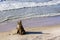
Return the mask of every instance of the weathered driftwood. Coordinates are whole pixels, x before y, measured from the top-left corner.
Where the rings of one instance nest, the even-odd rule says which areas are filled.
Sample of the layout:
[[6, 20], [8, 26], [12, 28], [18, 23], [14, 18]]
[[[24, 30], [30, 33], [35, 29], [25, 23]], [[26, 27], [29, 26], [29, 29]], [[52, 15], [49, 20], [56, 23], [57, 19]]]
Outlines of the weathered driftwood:
[[24, 35], [25, 33], [25, 31], [22, 24], [22, 21], [20, 20], [17, 25], [17, 34]]

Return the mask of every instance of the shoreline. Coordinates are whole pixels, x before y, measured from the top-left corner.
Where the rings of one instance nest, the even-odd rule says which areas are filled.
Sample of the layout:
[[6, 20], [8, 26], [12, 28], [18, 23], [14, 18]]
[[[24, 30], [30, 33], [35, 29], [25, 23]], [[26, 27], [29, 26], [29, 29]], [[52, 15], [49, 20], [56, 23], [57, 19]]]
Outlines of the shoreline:
[[[34, 18], [22, 20], [23, 26], [26, 27], [44, 27], [49, 26], [47, 27], [51, 26], [60, 25], [60, 19], [59, 21], [60, 17], [60, 16], [55, 16], [57, 17], [50, 17], [38, 18]], [[0, 32], [9, 31], [16, 28], [18, 20], [21, 20], [19, 19], [16, 20], [8, 21], [1, 24], [0, 25]]]
[[[60, 25], [55, 25], [57, 26], [53, 26], [47, 27], [49, 26], [45, 27], [26, 27], [25, 29], [27, 33], [28, 34], [23, 35], [15, 34], [13, 33], [16, 33], [16, 30], [12, 30], [7, 32], [0, 32], [0, 40], [59, 40], [60, 38]], [[3, 38], [2, 39], [2, 37], [3, 37]]]
[[[27, 31], [25, 32], [32, 31], [38, 31], [49, 30], [47, 31], [51, 30], [51, 31], [55, 28], [60, 28], [60, 25], [52, 25], [54, 26], [50, 25], [52, 26], [42, 26], [38, 27], [40, 26], [34, 27], [25, 27], [23, 28]], [[1, 31], [0, 33], [11, 33], [11, 32], [15, 33], [17, 31], [15, 27], [14, 29], [13, 29], [6, 31]]]

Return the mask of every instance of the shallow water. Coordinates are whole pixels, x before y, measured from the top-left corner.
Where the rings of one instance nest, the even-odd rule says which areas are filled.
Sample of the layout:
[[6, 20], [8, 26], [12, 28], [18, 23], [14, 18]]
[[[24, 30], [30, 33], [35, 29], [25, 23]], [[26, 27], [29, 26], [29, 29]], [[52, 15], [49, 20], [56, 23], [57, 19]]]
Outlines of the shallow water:
[[[0, 23], [3, 22], [10, 20], [18, 19], [19, 18], [23, 19], [26, 18], [24, 19], [35, 17], [43, 17], [48, 16], [46, 17], [51, 16], [53, 16], [60, 15], [60, 0], [56, 0], [58, 1], [54, 0], [50, 0], [52, 1], [48, 0], [50, 1], [46, 0], [46, 2], [43, 0], [42, 1], [44, 2], [42, 4], [41, 1], [41, 0], [40, 0], [40, 2], [37, 3], [33, 0], [35, 2], [28, 2], [30, 0], [26, 0], [24, 1], [28, 1], [27, 2], [13, 1], [6, 1], [0, 2]], [[39, 1], [39, 0], [36, 0], [38, 1]]]
[[[44, 26], [48, 26], [52, 25], [50, 26], [55, 25], [59, 25], [60, 23], [60, 16], [57, 15], [60, 15], [60, 0], [45, 0], [47, 1], [43, 0], [42, 1], [40, 0], [35, 1], [33, 0], [29, 0], [21, 1], [23, 0], [19, 1], [21, 0], [17, 1], [16, 0], [14, 1], [4, 1], [0, 2], [0, 32], [4, 31], [8, 31], [12, 29], [15, 29], [17, 24], [17, 22], [19, 19], [22, 20], [24, 28], [25, 27], [39, 27]], [[31, 1], [32, 1], [32, 2], [31, 3]], [[13, 21], [12, 22], [12, 20], [13, 20]]]
[[[49, 26], [60, 25], [60, 16], [54, 16], [56, 17], [51, 17], [39, 18], [34, 18], [23, 20], [22, 21], [24, 27], [40, 27]], [[19, 20], [14, 20], [16, 21], [11, 21], [5, 22], [1, 24], [0, 25], [0, 32], [8, 31], [16, 28], [17, 22]]]

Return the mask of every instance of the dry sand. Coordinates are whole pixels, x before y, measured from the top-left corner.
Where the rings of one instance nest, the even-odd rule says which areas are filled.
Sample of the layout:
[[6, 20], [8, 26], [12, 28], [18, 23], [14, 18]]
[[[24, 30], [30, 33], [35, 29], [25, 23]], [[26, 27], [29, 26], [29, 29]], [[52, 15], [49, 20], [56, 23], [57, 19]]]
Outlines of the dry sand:
[[26, 27], [25, 29], [27, 33], [25, 34], [27, 35], [22, 35], [16, 34], [16, 29], [14, 30], [12, 30], [8, 32], [1, 32], [0, 35], [0, 40], [60, 40], [60, 25], [55, 25], [57, 26], [53, 26], [41, 27]]

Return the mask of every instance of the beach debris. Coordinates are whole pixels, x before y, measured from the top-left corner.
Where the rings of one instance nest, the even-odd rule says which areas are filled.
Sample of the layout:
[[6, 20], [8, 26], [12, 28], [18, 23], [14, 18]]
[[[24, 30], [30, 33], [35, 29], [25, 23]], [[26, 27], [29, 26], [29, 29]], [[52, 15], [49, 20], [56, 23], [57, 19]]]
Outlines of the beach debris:
[[23, 27], [21, 19], [17, 24], [17, 34], [24, 35], [26, 33]]

